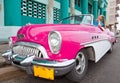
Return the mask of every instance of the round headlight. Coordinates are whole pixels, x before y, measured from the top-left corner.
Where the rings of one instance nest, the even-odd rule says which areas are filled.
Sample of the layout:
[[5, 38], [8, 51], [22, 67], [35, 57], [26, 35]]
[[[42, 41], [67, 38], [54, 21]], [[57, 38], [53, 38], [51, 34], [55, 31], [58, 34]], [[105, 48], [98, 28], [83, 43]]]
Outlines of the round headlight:
[[60, 33], [56, 31], [52, 31], [51, 33], [50, 31], [49, 38], [48, 39], [50, 40], [48, 40], [50, 48], [52, 52], [52, 53], [56, 54], [59, 53], [61, 46], [61, 37]]

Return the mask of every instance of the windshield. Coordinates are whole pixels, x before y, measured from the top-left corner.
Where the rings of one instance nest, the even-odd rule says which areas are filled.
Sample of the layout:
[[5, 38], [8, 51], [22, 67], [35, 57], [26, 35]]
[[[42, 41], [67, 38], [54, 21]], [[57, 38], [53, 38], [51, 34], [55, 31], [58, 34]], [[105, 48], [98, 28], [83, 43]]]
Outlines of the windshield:
[[71, 16], [64, 19], [60, 21], [60, 23], [65, 24], [88, 24], [92, 25], [93, 23], [93, 16], [91, 15], [74, 15], [76, 16]]

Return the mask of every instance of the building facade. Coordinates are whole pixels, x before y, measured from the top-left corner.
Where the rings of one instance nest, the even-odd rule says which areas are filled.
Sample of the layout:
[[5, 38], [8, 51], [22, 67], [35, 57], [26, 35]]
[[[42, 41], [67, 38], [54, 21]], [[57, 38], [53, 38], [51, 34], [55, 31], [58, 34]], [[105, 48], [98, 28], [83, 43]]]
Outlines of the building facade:
[[117, 2], [116, 10], [117, 12], [116, 16], [117, 20], [117, 25], [116, 23], [117, 30], [120, 30], [120, 0], [115, 1]]
[[120, 0], [110, 0], [108, 1], [107, 14], [107, 19], [106, 23], [109, 27], [111, 30], [112, 31], [115, 33], [117, 32], [118, 22], [118, 18], [120, 21], [119, 16], [117, 11], [119, 10], [118, 4], [120, 4]]
[[60, 20], [71, 15], [89, 14], [93, 14], [94, 15], [94, 19], [97, 19], [98, 15], [102, 14], [102, 15], [106, 16], [106, 9], [108, 2], [107, 4], [107, 0], [16, 0], [12, 2], [11, 0], [0, 0], [0, 26], [22, 26], [27, 24], [28, 23], [38, 24], [45, 23], [58, 23], [59, 21]]
[[116, 12], [116, 7], [117, 3], [116, 5], [116, 0], [110, 0], [108, 1], [107, 14], [107, 25], [111, 25], [115, 24], [116, 20], [116, 16], [115, 18]]

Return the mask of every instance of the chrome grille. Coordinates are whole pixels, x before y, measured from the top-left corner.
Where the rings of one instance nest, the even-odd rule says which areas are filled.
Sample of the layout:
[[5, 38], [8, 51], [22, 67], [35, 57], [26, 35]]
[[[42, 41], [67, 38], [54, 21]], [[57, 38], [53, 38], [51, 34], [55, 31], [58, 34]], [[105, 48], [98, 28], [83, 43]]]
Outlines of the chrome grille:
[[13, 46], [13, 51], [15, 54], [19, 54], [20, 56], [24, 57], [32, 55], [34, 55], [38, 57], [42, 57], [42, 55], [41, 51], [36, 48], [32, 47], [22, 46], [15, 46], [14, 48]]

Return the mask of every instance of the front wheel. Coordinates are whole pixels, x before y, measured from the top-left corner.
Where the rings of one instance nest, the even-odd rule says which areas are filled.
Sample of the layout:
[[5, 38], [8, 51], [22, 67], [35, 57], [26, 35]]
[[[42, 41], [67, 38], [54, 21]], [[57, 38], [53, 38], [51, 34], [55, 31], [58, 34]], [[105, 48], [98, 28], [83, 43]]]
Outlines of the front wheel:
[[79, 54], [77, 54], [75, 60], [76, 58], [76, 64], [72, 71], [67, 75], [67, 78], [70, 80], [77, 82], [83, 77], [84, 77], [87, 71], [88, 63], [88, 59], [86, 54], [84, 50], [81, 51], [77, 53]]

